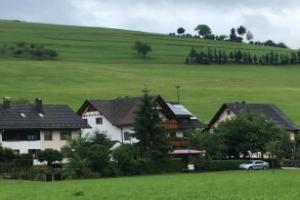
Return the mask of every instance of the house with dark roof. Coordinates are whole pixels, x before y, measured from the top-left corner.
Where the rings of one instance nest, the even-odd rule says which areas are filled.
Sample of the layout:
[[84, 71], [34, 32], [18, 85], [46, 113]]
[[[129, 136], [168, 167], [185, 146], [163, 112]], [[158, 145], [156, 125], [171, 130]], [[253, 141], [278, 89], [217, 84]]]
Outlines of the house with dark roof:
[[295, 125], [293, 121], [287, 117], [287, 115], [280, 110], [277, 106], [270, 104], [251, 104], [244, 102], [236, 102], [232, 103], [226, 103], [221, 106], [221, 107], [213, 117], [209, 123], [207, 127], [207, 130], [211, 132], [215, 128], [222, 122], [232, 119], [239, 115], [242, 112], [246, 110], [250, 112], [260, 114], [273, 121], [290, 133], [290, 137], [293, 141], [294, 140], [294, 136], [300, 129], [297, 125]]
[[[77, 112], [92, 128], [88, 129], [84, 129], [83, 134], [86, 134], [96, 132], [106, 133], [111, 140], [116, 140], [122, 143], [130, 143], [135, 142], [135, 139], [130, 137], [130, 134], [134, 132], [133, 128], [135, 113], [142, 104], [142, 98], [139, 97], [135, 98], [121, 98], [109, 100], [86, 100]], [[175, 102], [166, 102], [160, 95], [151, 97], [158, 110], [161, 121], [161, 125], [169, 131], [169, 139], [172, 140], [174, 145], [179, 146], [183, 146], [184, 132], [189, 129], [201, 128], [205, 126], [190, 112], [182, 105]]]
[[16, 104], [11, 102], [9, 98], [4, 98], [3, 104], [0, 104], [0, 144], [5, 147], [10, 148], [17, 152], [22, 154], [27, 153], [32, 153], [34, 156], [39, 151], [47, 149], [55, 149], [60, 150], [66, 143], [68, 139], [73, 138], [80, 137], [81, 133], [81, 129], [89, 127], [88, 124], [66, 105], [44, 105], [41, 99], [37, 98], [33, 104]]

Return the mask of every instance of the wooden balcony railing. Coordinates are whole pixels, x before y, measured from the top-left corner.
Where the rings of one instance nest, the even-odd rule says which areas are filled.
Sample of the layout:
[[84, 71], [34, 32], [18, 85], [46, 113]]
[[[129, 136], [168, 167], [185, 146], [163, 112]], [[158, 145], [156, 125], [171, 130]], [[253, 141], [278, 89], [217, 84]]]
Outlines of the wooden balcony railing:
[[173, 120], [169, 120], [171, 121], [165, 121], [160, 123], [160, 126], [165, 129], [168, 130], [176, 130], [178, 128], [178, 124], [177, 121]]
[[186, 138], [172, 137], [168, 137], [168, 139], [167, 139], [169, 143], [172, 147], [184, 147], [188, 145], [188, 140]]

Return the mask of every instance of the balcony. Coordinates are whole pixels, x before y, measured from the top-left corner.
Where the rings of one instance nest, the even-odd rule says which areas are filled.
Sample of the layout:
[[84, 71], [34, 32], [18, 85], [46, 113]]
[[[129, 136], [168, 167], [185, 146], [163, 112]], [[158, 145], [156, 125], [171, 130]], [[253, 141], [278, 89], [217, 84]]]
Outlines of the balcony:
[[188, 140], [186, 138], [172, 137], [168, 137], [167, 139], [170, 144], [172, 147], [172, 148], [181, 147], [186, 147], [188, 144]]
[[170, 121], [165, 121], [160, 123], [160, 126], [165, 129], [168, 130], [176, 130], [178, 128], [178, 124], [176, 120], [168, 120]]

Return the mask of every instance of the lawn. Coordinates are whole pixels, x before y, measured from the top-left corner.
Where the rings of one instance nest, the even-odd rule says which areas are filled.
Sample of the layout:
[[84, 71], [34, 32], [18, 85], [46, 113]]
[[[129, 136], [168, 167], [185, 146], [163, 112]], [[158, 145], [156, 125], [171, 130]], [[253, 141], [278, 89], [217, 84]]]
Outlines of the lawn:
[[[243, 49], [257, 54], [272, 51], [280, 51], [285, 52], [289, 50], [226, 42], [212, 41], [188, 38], [180, 38], [163, 35], [112, 29], [63, 26], [6, 21], [0, 21], [0, 43], [8, 43], [24, 41], [43, 44], [58, 51], [59, 55], [58, 59], [53, 61], [32, 61], [27, 59], [0, 57], [0, 96], [9, 96], [15, 99], [33, 99], [37, 97], [43, 98], [46, 103], [60, 103], [69, 105], [76, 111], [86, 98], [103, 98], [107, 99], [119, 97], [141, 95], [141, 91], [145, 85], [150, 89], [152, 94], [160, 94], [168, 100], [176, 100], [176, 94], [175, 83], [180, 85], [181, 102], [185, 105], [203, 121], [207, 123], [222, 103], [244, 100], [248, 102], [271, 103], [278, 105], [291, 118], [300, 124], [300, 66], [262, 66], [214, 65], [204, 66], [183, 64], [185, 58], [191, 47], [213, 47], [225, 49]], [[145, 59], [138, 58], [131, 48], [132, 44], [137, 40], [145, 41], [152, 46], [153, 52]]]
[[169, 199], [192, 200], [194, 199], [213, 200], [287, 200], [298, 199], [300, 195], [300, 171], [277, 171], [274, 175], [270, 169], [266, 171], [249, 171], [216, 172], [193, 174], [186, 174], [164, 175], [106, 179], [68, 181], [48, 183], [8, 180], [0, 180], [0, 199], [3, 200], [62, 200], [81, 199], [88, 200], [105, 199], [109, 200], [122, 199], [140, 200], [143, 199], [148, 200]]

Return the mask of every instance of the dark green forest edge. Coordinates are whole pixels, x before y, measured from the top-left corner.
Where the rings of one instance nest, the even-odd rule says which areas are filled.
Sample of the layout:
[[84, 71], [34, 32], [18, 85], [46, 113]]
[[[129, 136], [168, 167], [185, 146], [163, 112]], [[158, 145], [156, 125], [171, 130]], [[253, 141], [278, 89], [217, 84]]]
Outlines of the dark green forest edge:
[[231, 51], [229, 53], [223, 50], [219, 49], [213, 49], [209, 48], [198, 50], [198, 51], [194, 48], [192, 48], [185, 61], [186, 64], [194, 64], [192, 63], [201, 64], [244, 64], [267, 65], [291, 65], [300, 64], [300, 51], [297, 52], [285, 53], [270, 52], [263, 55], [257, 55], [252, 53], [239, 50]]

